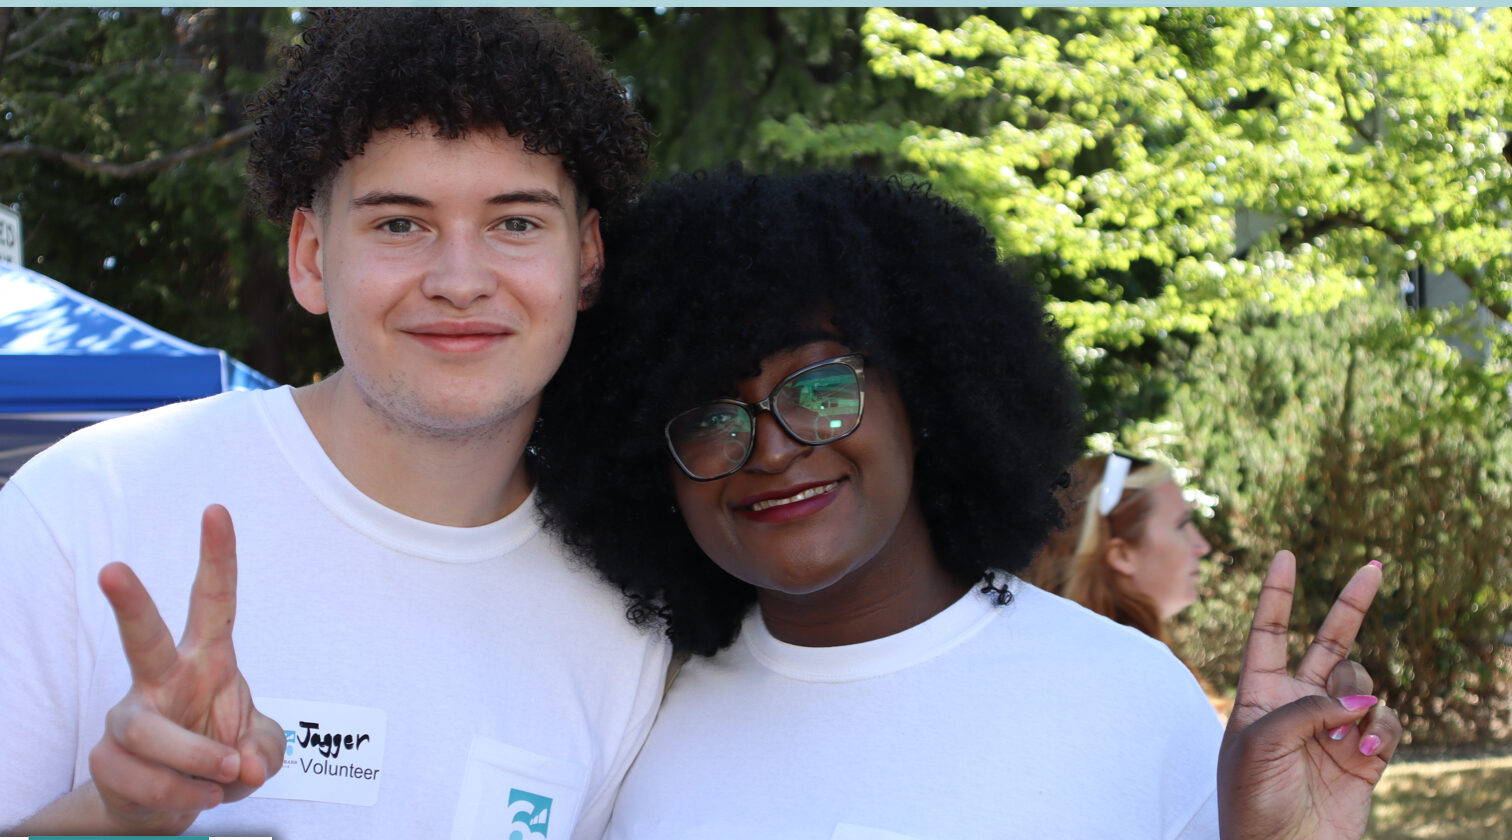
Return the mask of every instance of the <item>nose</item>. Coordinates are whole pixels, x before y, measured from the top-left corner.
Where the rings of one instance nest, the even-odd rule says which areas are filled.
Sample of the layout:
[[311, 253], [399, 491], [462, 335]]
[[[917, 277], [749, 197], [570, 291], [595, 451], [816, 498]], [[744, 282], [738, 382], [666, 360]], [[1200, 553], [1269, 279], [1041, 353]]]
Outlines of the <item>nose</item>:
[[793, 462], [813, 448], [796, 440], [788, 434], [769, 411], [759, 411], [756, 416], [751, 455], [745, 468], [765, 473], [778, 474], [786, 470]]
[[427, 298], [444, 300], [457, 309], [465, 309], [480, 300], [493, 294], [498, 289], [498, 278], [489, 264], [485, 244], [478, 237], [466, 234], [444, 236], [438, 241], [436, 257], [426, 269], [420, 289]]
[[1193, 529], [1196, 539], [1194, 545], [1198, 557], [1203, 557], [1207, 555], [1212, 551], [1211, 546], [1200, 531], [1194, 527]]

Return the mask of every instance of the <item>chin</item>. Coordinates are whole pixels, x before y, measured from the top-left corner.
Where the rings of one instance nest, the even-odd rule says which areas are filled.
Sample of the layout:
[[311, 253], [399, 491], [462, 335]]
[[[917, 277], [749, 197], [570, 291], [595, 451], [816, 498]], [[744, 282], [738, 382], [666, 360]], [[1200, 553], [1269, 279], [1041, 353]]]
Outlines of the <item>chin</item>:
[[834, 586], [844, 579], [845, 573], [826, 564], [822, 567], [803, 567], [768, 570], [756, 580], [737, 575], [758, 588], [792, 596], [806, 596], [822, 592]]
[[511, 400], [482, 400], [463, 398], [443, 398], [424, 404], [420, 413], [422, 422], [440, 434], [465, 435], [494, 428], [506, 422], [520, 412], [522, 406]]
[[769, 576], [763, 580], [755, 581], [748, 581], [758, 588], [790, 596], [805, 596], [824, 591], [838, 582], [838, 578], [826, 577], [817, 580], [810, 576], [790, 576], [779, 578], [773, 578]]

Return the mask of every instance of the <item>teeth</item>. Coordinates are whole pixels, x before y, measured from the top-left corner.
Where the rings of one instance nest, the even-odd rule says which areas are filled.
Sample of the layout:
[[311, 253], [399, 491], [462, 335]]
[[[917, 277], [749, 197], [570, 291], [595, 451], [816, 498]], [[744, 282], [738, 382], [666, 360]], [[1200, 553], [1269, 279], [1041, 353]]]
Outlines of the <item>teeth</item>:
[[832, 491], [838, 484], [838, 480], [825, 485], [806, 490], [787, 498], [766, 500], [752, 504], [751, 509], [757, 512], [783, 505], [799, 502]]

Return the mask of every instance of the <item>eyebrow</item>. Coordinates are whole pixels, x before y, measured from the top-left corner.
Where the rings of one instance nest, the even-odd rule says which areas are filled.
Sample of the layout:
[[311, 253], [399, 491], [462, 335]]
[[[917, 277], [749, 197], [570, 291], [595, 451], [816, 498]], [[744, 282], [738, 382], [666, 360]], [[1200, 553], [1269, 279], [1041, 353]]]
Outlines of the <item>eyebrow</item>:
[[789, 334], [774, 353], [794, 351], [811, 344], [829, 341], [845, 344], [844, 339], [834, 331], [821, 328], [800, 330]]
[[[356, 197], [351, 202], [352, 207], [359, 208], [396, 205], [423, 208], [434, 208], [434, 202], [419, 196], [403, 193], [387, 191], [372, 191]], [[562, 209], [566, 209], [560, 197], [550, 190], [524, 190], [497, 194], [486, 199], [485, 203], [492, 206], [516, 204], [537, 204]]]

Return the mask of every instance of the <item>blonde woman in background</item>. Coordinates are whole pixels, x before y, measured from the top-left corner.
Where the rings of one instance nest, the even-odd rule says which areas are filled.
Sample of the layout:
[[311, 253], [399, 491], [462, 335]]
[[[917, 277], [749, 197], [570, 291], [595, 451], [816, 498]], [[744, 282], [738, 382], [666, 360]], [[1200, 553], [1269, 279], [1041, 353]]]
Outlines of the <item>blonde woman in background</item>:
[[1193, 512], [1167, 465], [1122, 454], [1086, 456], [1072, 466], [1070, 484], [1060, 492], [1066, 525], [1052, 535], [1035, 561], [1031, 575], [1035, 583], [1169, 644], [1165, 622], [1196, 601], [1200, 559], [1212, 550], [1193, 520]]
[[[1193, 511], [1168, 465], [1124, 454], [1085, 456], [1071, 467], [1069, 485], [1060, 492], [1066, 524], [1052, 535], [1032, 565], [1028, 578], [1034, 583], [1170, 645], [1167, 621], [1198, 600], [1199, 561], [1212, 550], [1194, 521]], [[1226, 718], [1230, 703], [1216, 697], [1210, 685], [1202, 681], [1217, 711]]]

